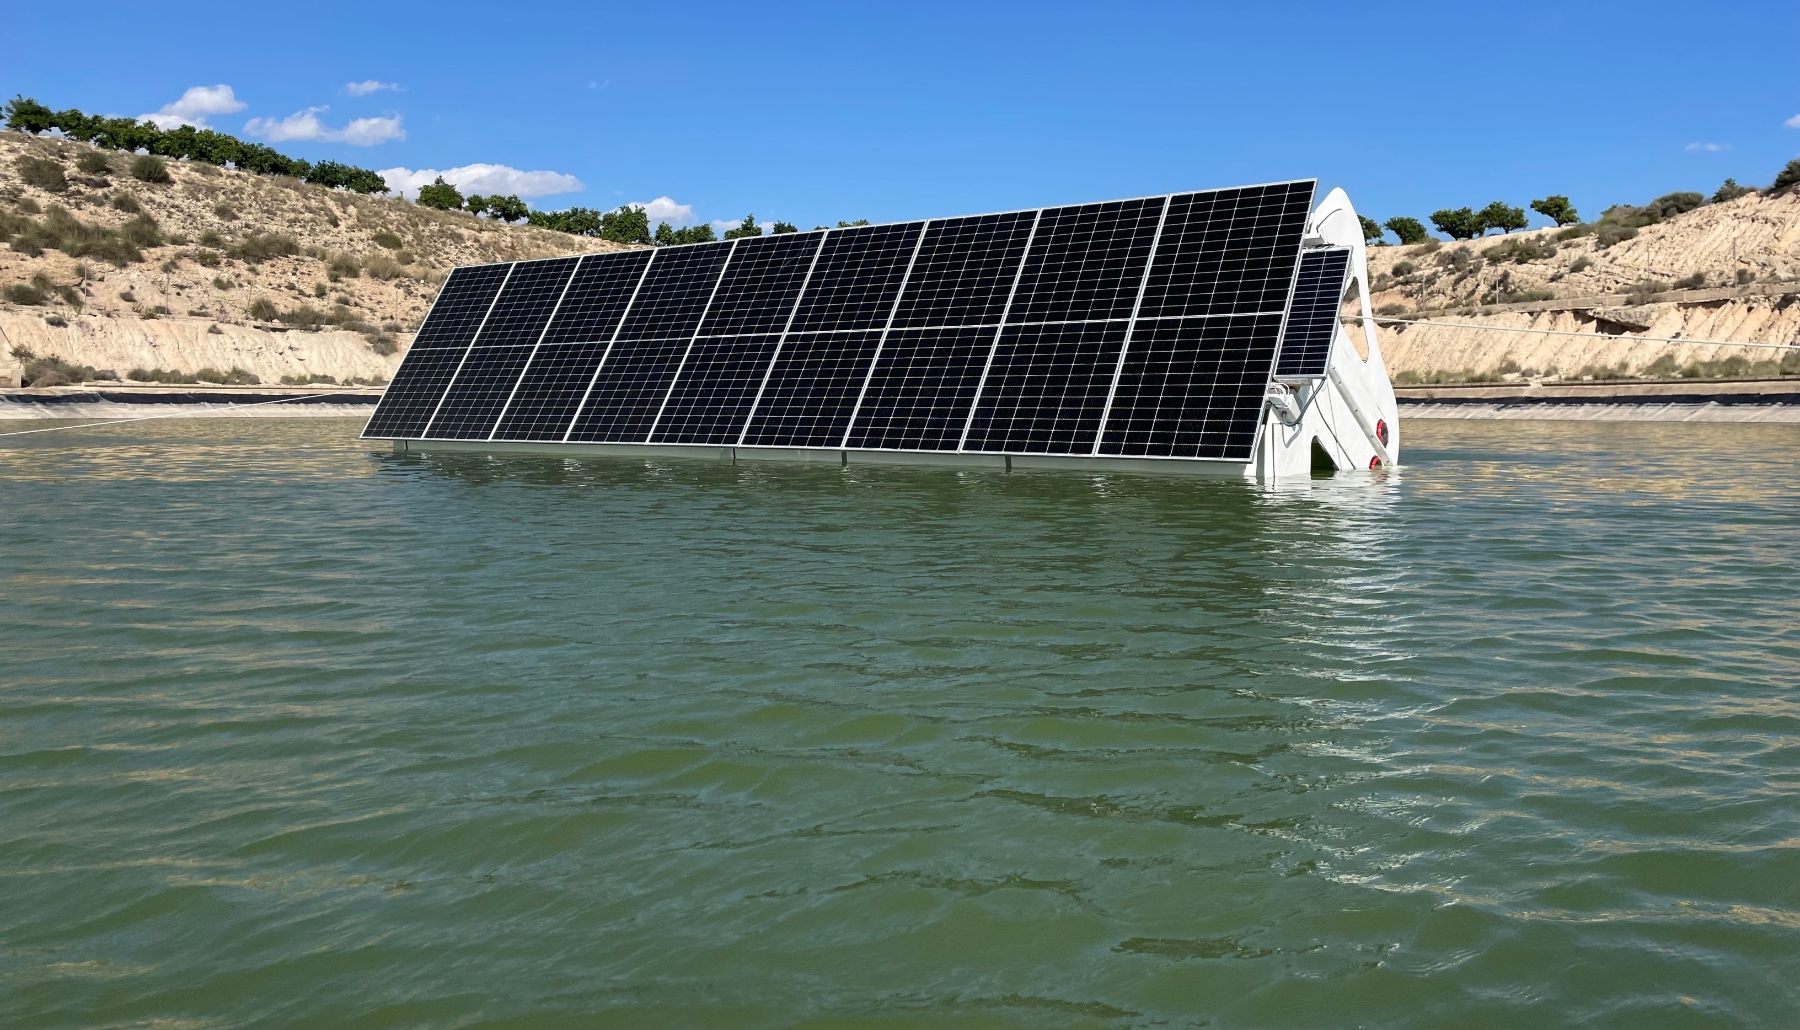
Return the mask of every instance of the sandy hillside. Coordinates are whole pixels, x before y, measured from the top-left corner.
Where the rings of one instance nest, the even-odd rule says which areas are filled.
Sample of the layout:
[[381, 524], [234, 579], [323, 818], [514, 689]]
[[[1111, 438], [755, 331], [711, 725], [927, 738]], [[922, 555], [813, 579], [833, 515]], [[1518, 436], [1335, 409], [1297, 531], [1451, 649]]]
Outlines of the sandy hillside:
[[[0, 131], [0, 215], [14, 231], [58, 219], [66, 234], [72, 217], [84, 232], [127, 232], [151, 243], [135, 247], [142, 260], [73, 257], [49, 247], [34, 255], [20, 250], [16, 231], [11, 247], [0, 247], [0, 290], [34, 284], [42, 303], [19, 303], [20, 296], [0, 297], [1, 364], [12, 346], [126, 374], [132, 367], [193, 370], [242, 368], [268, 382], [304, 375], [375, 379], [390, 375], [448, 268], [461, 264], [614, 249], [617, 244], [309, 185], [290, 178], [258, 176], [194, 162], [168, 161], [171, 183], [142, 182], [127, 174], [131, 157], [81, 144]], [[50, 160], [62, 165], [68, 185], [59, 192], [25, 184], [18, 165], [23, 156]], [[89, 174], [76, 166], [82, 153], [103, 155], [109, 170]]]
[[[1754, 194], [1721, 204], [1711, 204], [1638, 229], [1635, 236], [1603, 247], [1597, 233], [1549, 228], [1467, 241], [1370, 248], [1373, 302], [1378, 312], [1403, 318], [1418, 316], [1449, 325], [1391, 326], [1382, 332], [1390, 368], [1398, 377], [1450, 378], [1510, 375], [1577, 377], [1651, 371], [1667, 375], [1696, 363], [1737, 358], [1750, 367], [1714, 368], [1712, 372], [1767, 373], [1785, 359], [1788, 371], [1800, 371], [1800, 354], [1612, 339], [1603, 335], [1738, 340], [1782, 344], [1800, 341], [1800, 191], [1772, 197]], [[1486, 331], [1464, 325], [1558, 330], [1583, 334], [1589, 338]]]

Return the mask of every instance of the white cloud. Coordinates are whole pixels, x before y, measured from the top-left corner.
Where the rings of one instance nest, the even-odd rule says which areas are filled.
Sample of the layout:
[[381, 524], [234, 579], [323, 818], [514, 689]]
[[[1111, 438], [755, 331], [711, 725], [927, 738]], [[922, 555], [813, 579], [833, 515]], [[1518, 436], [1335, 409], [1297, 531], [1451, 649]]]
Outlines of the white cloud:
[[347, 83], [344, 87], [345, 92], [352, 96], [366, 96], [379, 91], [400, 91], [401, 87], [396, 83], [370, 79], [357, 82]]
[[1797, 114], [1785, 120], [1783, 124], [1787, 127], [1792, 128], [1800, 128], [1800, 114]]
[[246, 122], [245, 131], [273, 142], [300, 141], [340, 142], [358, 146], [369, 146], [405, 138], [401, 116], [356, 118], [340, 129], [330, 128], [319, 116], [330, 109], [324, 105], [308, 108], [281, 119], [255, 117]]
[[1718, 153], [1729, 149], [1729, 145], [1712, 142], [1693, 142], [1686, 145], [1684, 151], [1691, 152]]
[[206, 117], [233, 113], [243, 110], [247, 105], [236, 97], [231, 86], [223, 84], [212, 86], [197, 86], [187, 89], [180, 98], [166, 105], [158, 111], [139, 116], [139, 120], [147, 120], [166, 130], [186, 124], [201, 128], [207, 127]]
[[[742, 223], [744, 219], [726, 219], [714, 220], [710, 223], [715, 230], [722, 235], [726, 231], [738, 228]], [[765, 236], [770, 233], [774, 225], [774, 221], [764, 221], [756, 223]]]
[[419, 188], [432, 182], [440, 176], [464, 193], [514, 195], [526, 198], [581, 191], [585, 186], [575, 176], [546, 170], [526, 171], [499, 164], [476, 163], [449, 169], [413, 169], [398, 167], [378, 171], [392, 190], [410, 199], [416, 198]]
[[659, 222], [667, 222], [672, 226], [679, 227], [693, 223], [693, 205], [677, 203], [673, 198], [664, 195], [653, 200], [634, 202], [629, 206], [644, 207], [649, 221], [653, 226]]

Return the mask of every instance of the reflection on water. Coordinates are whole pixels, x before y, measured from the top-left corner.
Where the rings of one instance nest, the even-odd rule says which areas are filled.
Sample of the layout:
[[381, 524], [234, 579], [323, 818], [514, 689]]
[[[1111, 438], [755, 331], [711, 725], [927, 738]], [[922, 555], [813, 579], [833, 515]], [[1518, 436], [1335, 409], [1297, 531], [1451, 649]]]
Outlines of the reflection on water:
[[1404, 470], [1283, 485], [1108, 475], [378, 452], [356, 441], [353, 421], [162, 422], [29, 438], [0, 449], [0, 524], [19, 559], [1, 574], [0, 699], [0, 935], [9, 950], [0, 1009], [19, 1022], [440, 1022], [594, 1016], [616, 1023], [788, 1024], [876, 1015], [917, 1023], [1323, 1025], [1705, 1020], [1770, 1025], [1800, 1007], [1800, 837], [1794, 531], [1791, 427], [1414, 423]]

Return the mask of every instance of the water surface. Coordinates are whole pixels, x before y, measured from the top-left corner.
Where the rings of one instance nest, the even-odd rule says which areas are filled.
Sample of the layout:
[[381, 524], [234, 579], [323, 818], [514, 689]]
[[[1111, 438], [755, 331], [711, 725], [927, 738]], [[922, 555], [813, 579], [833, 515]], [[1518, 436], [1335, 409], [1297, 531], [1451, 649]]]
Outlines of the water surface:
[[1109, 475], [386, 454], [359, 443], [349, 419], [173, 420], [0, 441], [0, 1022], [16, 1025], [474, 1024], [1135, 1026], [1795, 1025], [1800, 1006], [1800, 494], [1797, 427], [1409, 422], [1406, 469], [1263, 491], [1241, 484]]

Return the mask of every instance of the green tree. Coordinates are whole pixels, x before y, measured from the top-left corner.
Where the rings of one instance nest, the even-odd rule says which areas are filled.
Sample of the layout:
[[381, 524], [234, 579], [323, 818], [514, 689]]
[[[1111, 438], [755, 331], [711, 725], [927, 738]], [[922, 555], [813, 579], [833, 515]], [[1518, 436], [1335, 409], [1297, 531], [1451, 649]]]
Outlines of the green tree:
[[783, 221], [776, 221], [771, 228], [771, 235], [778, 234], [782, 234], [797, 233], [799, 230], [797, 226], [791, 223]]
[[1476, 214], [1479, 225], [1477, 236], [1491, 228], [1500, 228], [1505, 234], [1517, 229], [1524, 229], [1529, 225], [1523, 208], [1507, 205], [1500, 201], [1493, 201]]
[[1358, 216], [1366, 243], [1373, 244], [1380, 242], [1383, 232], [1382, 226], [1373, 219], [1366, 216]]
[[464, 199], [464, 209], [477, 216], [487, 212], [489, 208], [489, 199], [483, 196], [473, 194]]
[[841, 228], [846, 228], [864, 226], [871, 224], [868, 219], [865, 218], [852, 221], [839, 220], [836, 227]]
[[1756, 191], [1752, 188], [1739, 185], [1734, 178], [1727, 178], [1712, 196], [1711, 201], [1715, 203], [1725, 203]]
[[69, 138], [82, 142], [92, 142], [99, 122], [98, 118], [86, 114], [76, 109], [71, 108], [56, 112], [52, 120], [53, 125]]
[[459, 210], [464, 202], [462, 196], [455, 186], [447, 182], [439, 175], [432, 183], [419, 189], [417, 201], [421, 206], [442, 210]]
[[1579, 216], [1567, 197], [1563, 195], [1551, 195], [1543, 198], [1534, 199], [1530, 204], [1532, 210], [1550, 219], [1559, 227], [1579, 222]]
[[1426, 227], [1418, 219], [1407, 216], [1398, 216], [1389, 219], [1383, 226], [1396, 235], [1402, 245], [1422, 243], [1429, 239]]
[[646, 210], [642, 207], [627, 205], [601, 216], [598, 234], [600, 238], [614, 242], [630, 244], [651, 244], [652, 238]]
[[672, 227], [667, 222], [658, 223], [654, 236], [654, 242], [660, 246], [708, 242], [716, 242], [717, 236], [711, 225], [704, 224], [677, 229]]
[[7, 127], [19, 131], [33, 134], [49, 130], [55, 125], [55, 115], [49, 108], [32, 99], [18, 95], [5, 106]]
[[763, 236], [763, 230], [756, 222], [754, 213], [746, 214], [744, 219], [737, 227], [727, 230], [723, 234], [723, 238], [727, 240], [743, 238], [758, 237]]
[[1779, 192], [1800, 184], [1800, 157], [1788, 162], [1786, 166], [1777, 175], [1770, 188], [1770, 192]]
[[529, 212], [527, 205], [517, 195], [494, 195], [487, 198], [487, 213], [495, 219], [508, 223], [525, 220]]
[[1457, 209], [1442, 209], [1433, 213], [1430, 217], [1435, 228], [1453, 239], [1460, 240], [1470, 239], [1480, 234], [1483, 227], [1481, 221], [1471, 208], [1465, 207]]

